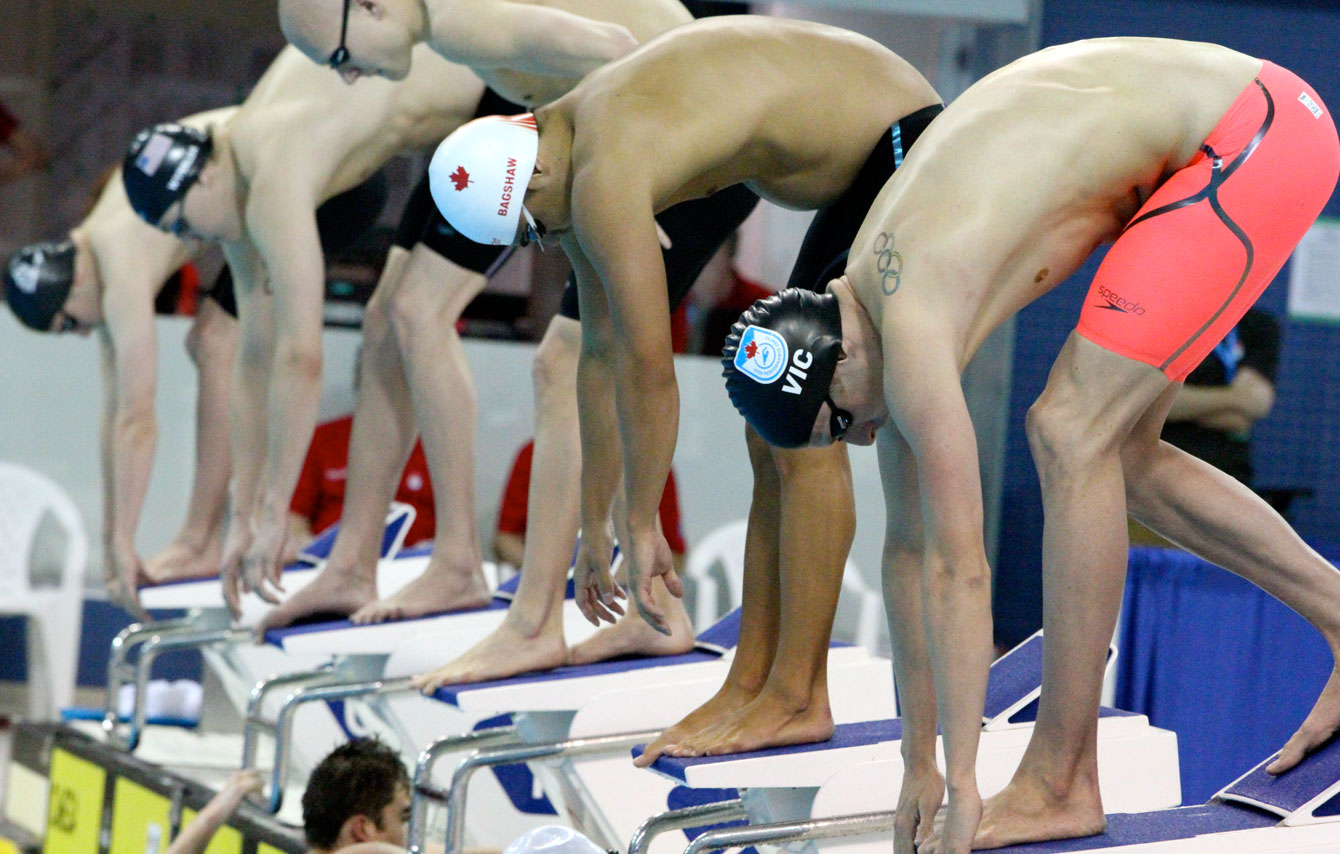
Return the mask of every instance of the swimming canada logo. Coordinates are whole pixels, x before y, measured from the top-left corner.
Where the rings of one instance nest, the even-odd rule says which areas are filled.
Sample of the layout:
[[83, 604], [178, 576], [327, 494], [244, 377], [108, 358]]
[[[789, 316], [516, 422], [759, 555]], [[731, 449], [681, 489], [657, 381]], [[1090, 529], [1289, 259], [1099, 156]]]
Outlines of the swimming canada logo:
[[788, 360], [788, 348], [784, 339], [777, 333], [771, 330], [752, 325], [744, 331], [734, 362], [735, 368], [755, 381], [764, 384], [770, 384], [776, 381], [785, 370]]
[[459, 192], [463, 191], [472, 182], [468, 172], [459, 164], [455, 171], [448, 176], [452, 182], [455, 190]]
[[1107, 303], [1094, 305], [1101, 309], [1142, 316], [1146, 313], [1146, 309], [1137, 302], [1128, 301], [1108, 288], [1100, 285], [1097, 292]]

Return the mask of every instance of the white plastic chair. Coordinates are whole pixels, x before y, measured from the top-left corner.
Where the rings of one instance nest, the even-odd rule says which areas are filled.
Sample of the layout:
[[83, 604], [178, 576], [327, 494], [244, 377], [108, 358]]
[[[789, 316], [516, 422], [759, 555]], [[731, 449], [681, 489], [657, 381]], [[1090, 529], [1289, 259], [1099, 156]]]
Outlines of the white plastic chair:
[[[744, 554], [748, 520], [740, 519], [728, 523], [713, 530], [693, 547], [686, 562], [684, 575], [695, 584], [692, 616], [695, 626], [707, 626], [731, 610], [741, 605], [743, 592]], [[843, 584], [844, 598], [855, 600], [858, 611], [855, 640], [873, 653], [877, 651], [884, 628], [884, 609], [881, 595], [867, 586], [857, 566], [849, 559], [844, 567]]]
[[[72, 704], [76, 677], [82, 618], [83, 578], [88, 556], [87, 538], [80, 514], [64, 490], [43, 474], [15, 464], [0, 462], [0, 614], [22, 614], [29, 618], [27, 637], [29, 700], [29, 715], [33, 720], [57, 719], [61, 708]], [[52, 518], [63, 530], [66, 542], [57, 585], [36, 585], [32, 576], [38, 536], [45, 518]]]

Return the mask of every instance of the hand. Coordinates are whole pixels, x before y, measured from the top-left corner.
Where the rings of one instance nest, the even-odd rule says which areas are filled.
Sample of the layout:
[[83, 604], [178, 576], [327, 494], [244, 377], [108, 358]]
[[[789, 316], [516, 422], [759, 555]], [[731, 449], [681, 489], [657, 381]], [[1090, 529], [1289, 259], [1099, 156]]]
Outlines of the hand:
[[278, 594], [283, 592], [282, 580], [283, 558], [289, 534], [288, 518], [285, 512], [265, 512], [255, 526], [252, 542], [243, 560], [243, 588], [256, 593], [264, 601], [279, 605], [282, 601]]
[[654, 528], [640, 532], [631, 533], [624, 553], [628, 574], [628, 584], [639, 613], [646, 622], [659, 632], [668, 636], [671, 632], [664, 613], [656, 603], [652, 593], [654, 578], [661, 577], [668, 591], [677, 598], [682, 598], [683, 592], [682, 584], [674, 569], [673, 558], [664, 536]]
[[945, 785], [942, 776], [933, 763], [921, 770], [912, 770], [910, 765], [905, 772], [896, 811], [894, 833], [894, 854], [915, 854], [917, 847], [926, 842], [932, 831], [935, 816], [943, 801]]
[[613, 624], [625, 612], [617, 598], [627, 598], [627, 594], [611, 576], [610, 569], [613, 547], [607, 530], [597, 529], [593, 537], [584, 527], [573, 571], [575, 599], [580, 611], [592, 625], [598, 626], [602, 620]]
[[243, 769], [233, 773], [212, 801], [218, 804], [220, 809], [224, 811], [225, 815], [230, 816], [238, 809], [243, 799], [252, 794], [260, 795], [263, 790], [263, 781], [259, 771], [252, 769]]
[[143, 565], [131, 541], [107, 543], [104, 555], [104, 573], [109, 599], [140, 620], [149, 619], [138, 598], [138, 586], [140, 579], [145, 576]]
[[220, 577], [225, 601], [234, 619], [240, 619], [242, 615], [240, 598], [242, 591], [242, 568], [243, 560], [251, 545], [252, 539], [251, 526], [247, 520], [235, 514], [231, 520], [224, 540], [223, 555], [220, 566]]

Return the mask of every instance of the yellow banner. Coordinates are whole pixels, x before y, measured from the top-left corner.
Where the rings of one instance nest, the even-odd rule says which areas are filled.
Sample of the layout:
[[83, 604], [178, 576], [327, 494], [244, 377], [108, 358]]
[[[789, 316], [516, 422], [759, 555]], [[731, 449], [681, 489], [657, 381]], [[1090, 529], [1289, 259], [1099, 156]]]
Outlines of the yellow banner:
[[[241, 854], [243, 841], [243, 836], [237, 829], [224, 825], [217, 830], [211, 839], [203, 854]], [[183, 810], [182, 821], [182, 830], [186, 829], [195, 819], [198, 813], [187, 807]]]
[[106, 773], [103, 768], [57, 747], [52, 751], [47, 829], [43, 850], [44, 854], [98, 854]]
[[166, 850], [170, 829], [171, 802], [168, 798], [143, 786], [123, 777], [115, 779], [112, 825], [112, 832], [109, 854], [157, 854]]

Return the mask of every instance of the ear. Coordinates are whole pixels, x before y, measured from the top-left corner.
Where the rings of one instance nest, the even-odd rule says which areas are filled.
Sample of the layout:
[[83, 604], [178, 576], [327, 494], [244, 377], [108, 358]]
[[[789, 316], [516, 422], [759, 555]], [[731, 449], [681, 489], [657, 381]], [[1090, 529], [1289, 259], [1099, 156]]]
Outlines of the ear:
[[372, 818], [363, 814], [357, 814], [350, 817], [345, 821], [342, 834], [353, 843], [358, 843], [374, 841], [378, 828]]

